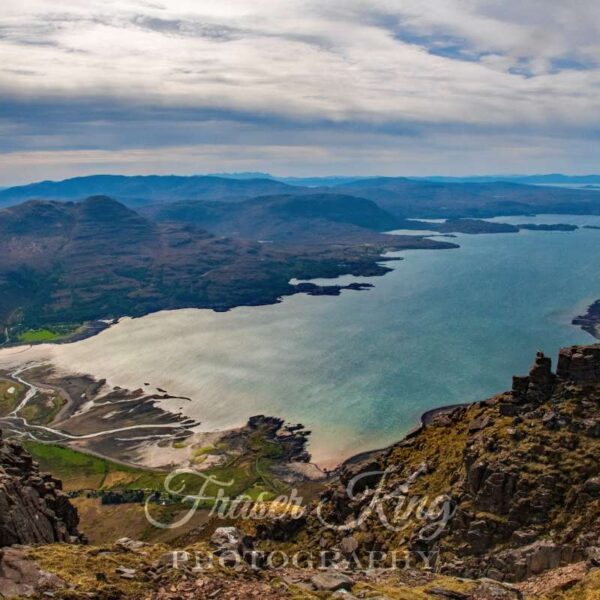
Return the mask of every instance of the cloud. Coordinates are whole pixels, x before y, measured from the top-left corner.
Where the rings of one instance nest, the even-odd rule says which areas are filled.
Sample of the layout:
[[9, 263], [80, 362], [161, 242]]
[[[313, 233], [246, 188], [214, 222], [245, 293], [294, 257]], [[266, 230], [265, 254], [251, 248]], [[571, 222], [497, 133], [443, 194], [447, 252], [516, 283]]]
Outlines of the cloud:
[[[433, 138], [444, 135], [444, 148], [466, 157], [473, 170], [481, 168], [481, 151], [474, 143], [497, 147], [526, 133], [533, 143], [559, 137], [572, 147], [599, 129], [600, 15], [594, 0], [538, 0], [497, 2], [490, 0], [285, 0], [171, 0], [165, 4], [132, 0], [68, 0], [57, 8], [44, 0], [4, 0], [0, 23], [0, 152], [139, 150], [165, 148], [205, 148], [209, 146], [278, 147], [335, 148], [339, 164], [350, 164], [357, 154], [341, 143], [350, 135], [363, 147], [376, 148], [394, 143], [404, 157], [419, 136], [419, 147], [429, 145], [432, 168], [448, 171]], [[353, 167], [366, 172], [377, 165], [365, 155]], [[291, 170], [305, 168], [307, 157], [300, 158], [290, 155]]]

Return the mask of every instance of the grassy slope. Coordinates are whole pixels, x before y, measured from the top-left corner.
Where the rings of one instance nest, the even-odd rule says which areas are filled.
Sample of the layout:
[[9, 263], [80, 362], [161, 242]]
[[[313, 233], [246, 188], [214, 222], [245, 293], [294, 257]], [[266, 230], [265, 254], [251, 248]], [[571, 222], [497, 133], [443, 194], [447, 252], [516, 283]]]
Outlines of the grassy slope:
[[[0, 416], [5, 416], [14, 410], [18, 405], [24, 393], [24, 388], [21, 384], [8, 380], [0, 379]], [[14, 392], [9, 394], [9, 391], [14, 387]]]
[[[124, 465], [58, 445], [28, 441], [23, 444], [40, 465], [41, 470], [50, 472], [62, 480], [65, 490], [115, 490], [146, 489], [164, 491], [164, 480], [166, 473]], [[207, 476], [213, 476], [221, 482], [234, 482], [226, 488], [226, 494], [232, 497], [246, 493], [252, 497], [257, 497], [264, 492], [268, 495], [262, 497], [267, 499], [284, 490], [284, 486], [274, 478], [269, 469], [272, 460], [278, 456], [279, 447], [256, 436], [252, 440], [250, 453], [230, 457], [224, 464], [202, 471]], [[198, 490], [204, 479], [192, 475], [183, 477], [174, 483], [186, 483], [188, 490]], [[214, 483], [206, 487], [207, 494], [216, 495], [218, 488]]]

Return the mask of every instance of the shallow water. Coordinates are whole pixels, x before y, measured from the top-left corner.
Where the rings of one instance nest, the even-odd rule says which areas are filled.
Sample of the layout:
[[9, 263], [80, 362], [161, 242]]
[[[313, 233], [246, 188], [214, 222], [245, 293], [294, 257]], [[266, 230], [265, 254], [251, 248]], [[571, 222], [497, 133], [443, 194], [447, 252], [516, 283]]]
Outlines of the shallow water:
[[[302, 423], [313, 431], [311, 450], [318, 461], [327, 465], [346, 455], [392, 443], [416, 424], [424, 411], [442, 405], [478, 400], [510, 387], [512, 374], [526, 372], [538, 348], [554, 356], [561, 345], [593, 342], [593, 338], [570, 324], [571, 318], [600, 296], [600, 231], [580, 229], [574, 232], [531, 232], [456, 237], [460, 250], [403, 252], [392, 273], [375, 279], [343, 277], [342, 281], [372, 281], [376, 288], [362, 292], [346, 291], [339, 297], [292, 296], [278, 305], [236, 309], [224, 314], [201, 309], [164, 312], [134, 320], [126, 319], [94, 338], [66, 346], [44, 346], [21, 354], [19, 359], [48, 355], [58, 366], [107, 378], [113, 384], [134, 389], [148, 382], [173, 394], [192, 397], [192, 402], [170, 401], [170, 406], [202, 421], [204, 430], [241, 425], [252, 414], [267, 413]], [[500, 218], [496, 221], [589, 224], [600, 225], [600, 217], [548, 216]], [[8, 359], [8, 351], [0, 352], [0, 364]]]

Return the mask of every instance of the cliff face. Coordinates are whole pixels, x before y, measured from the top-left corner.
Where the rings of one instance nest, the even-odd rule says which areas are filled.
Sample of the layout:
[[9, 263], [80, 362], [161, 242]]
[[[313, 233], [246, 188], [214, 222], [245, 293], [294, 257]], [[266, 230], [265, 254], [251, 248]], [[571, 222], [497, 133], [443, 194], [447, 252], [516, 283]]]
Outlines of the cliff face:
[[[349, 464], [342, 468], [339, 482], [324, 493], [320, 510], [327, 522], [343, 526], [366, 514], [364, 521], [350, 530], [338, 531], [324, 527], [315, 510], [309, 513], [304, 529], [287, 537], [304, 546], [334, 549], [355, 548], [360, 556], [372, 551], [409, 550], [413, 555], [426, 554], [443, 573], [474, 578], [485, 577], [512, 583], [576, 561], [600, 561], [600, 346], [565, 348], [560, 353], [556, 375], [551, 371], [551, 360], [539, 352], [528, 376], [514, 378], [513, 390], [488, 400], [438, 415], [431, 423], [398, 444], [360, 464]], [[452, 515], [444, 525], [433, 512], [427, 517], [417, 515], [417, 501], [430, 510], [434, 498], [441, 498]], [[350, 499], [347, 486], [351, 483], [355, 496]]]
[[73, 543], [83, 541], [77, 529], [79, 519], [76, 510], [62, 491], [61, 482], [48, 474], [40, 473], [38, 466], [27, 452], [16, 442], [3, 440], [0, 433], [0, 547], [10, 546], [16, 544], [26, 545], [59, 542], [69, 542]]

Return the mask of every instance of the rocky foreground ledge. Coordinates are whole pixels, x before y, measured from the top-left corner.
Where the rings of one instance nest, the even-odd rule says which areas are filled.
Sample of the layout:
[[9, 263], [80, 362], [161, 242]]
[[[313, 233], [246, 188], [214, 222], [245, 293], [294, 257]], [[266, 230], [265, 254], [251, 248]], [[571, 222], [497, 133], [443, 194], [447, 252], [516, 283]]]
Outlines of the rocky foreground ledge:
[[40, 473], [38, 466], [20, 444], [12, 440], [3, 440], [0, 429], [0, 547], [29, 544], [46, 544], [56, 542], [78, 543], [84, 541], [77, 529], [79, 520], [77, 512], [63, 492], [61, 481], [46, 473]]
[[[481, 402], [439, 414], [403, 441], [360, 462], [345, 465], [335, 482], [325, 488], [319, 500], [308, 506], [302, 517], [263, 521], [218, 522], [186, 537], [186, 545], [176, 550], [225, 557], [227, 552], [239, 553], [240, 560], [224, 560], [212, 570], [198, 569], [190, 559], [173, 568], [173, 547], [124, 539], [98, 547], [54, 542], [79, 542], [77, 516], [60, 491], [60, 482], [41, 474], [17, 443], [0, 442], [0, 544], [13, 547], [0, 549], [0, 597], [23, 596], [79, 599], [144, 598], [155, 600], [277, 598], [301, 599], [478, 600], [597, 600], [600, 595], [600, 349], [599, 345], [561, 349], [555, 373], [550, 359], [539, 352], [528, 375], [515, 377], [510, 391]], [[318, 564], [273, 568], [267, 557], [302, 552], [314, 557], [327, 553], [337, 559]], [[404, 553], [405, 561], [391, 569], [367, 568], [368, 556], [394, 553]], [[448, 509], [444, 519], [440, 507]]]

